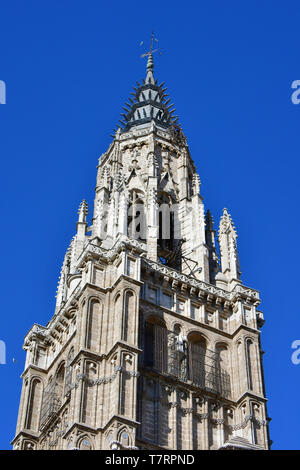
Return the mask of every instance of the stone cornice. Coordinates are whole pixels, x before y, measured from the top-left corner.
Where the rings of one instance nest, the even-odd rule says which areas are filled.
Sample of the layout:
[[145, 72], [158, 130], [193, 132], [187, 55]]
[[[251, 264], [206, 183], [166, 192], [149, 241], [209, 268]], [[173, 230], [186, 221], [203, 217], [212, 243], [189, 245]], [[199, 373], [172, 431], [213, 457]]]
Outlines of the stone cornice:
[[11, 442], [11, 445], [14, 445], [17, 440], [21, 437], [23, 436], [34, 440], [38, 440], [39, 438], [39, 433], [33, 432], [35, 431], [27, 430], [22, 430], [18, 432], [18, 433]]
[[245, 398], [250, 398], [258, 401], [262, 401], [265, 403], [269, 400], [262, 395], [248, 390], [242, 394], [236, 401], [237, 404], [241, 403]]
[[97, 428], [97, 430], [100, 430], [105, 431], [111, 424], [114, 420], [117, 420], [123, 422], [123, 423], [128, 425], [135, 426], [140, 425], [141, 423], [133, 419], [128, 418], [117, 414], [113, 414], [106, 422], [102, 427]]
[[260, 336], [261, 335], [261, 331], [259, 329], [255, 329], [255, 328], [249, 326], [242, 323], [241, 323], [232, 334], [232, 338], [233, 338], [241, 331], [239, 330], [244, 330], [249, 332]]
[[221, 298], [225, 301], [233, 302], [237, 300], [241, 297], [243, 297], [253, 301], [254, 302], [259, 302], [259, 295], [258, 291], [252, 289], [245, 286], [240, 285], [236, 285], [233, 290], [228, 292], [222, 289], [187, 275], [179, 272], [171, 268], [153, 261], [143, 257], [143, 264], [149, 269], [160, 273], [164, 276], [168, 276], [168, 277], [186, 285], [190, 288], [198, 289], [205, 294], [209, 294]]
[[125, 348], [130, 351], [138, 354], [142, 352], [143, 351], [139, 348], [123, 341], [117, 341], [108, 352], [105, 353], [101, 352], [97, 353], [83, 348], [79, 350], [75, 357], [73, 358], [72, 363], [73, 364], [79, 359], [81, 355], [83, 355], [87, 356], [93, 360], [96, 361], [100, 361], [108, 359], [115, 352], [118, 347]]

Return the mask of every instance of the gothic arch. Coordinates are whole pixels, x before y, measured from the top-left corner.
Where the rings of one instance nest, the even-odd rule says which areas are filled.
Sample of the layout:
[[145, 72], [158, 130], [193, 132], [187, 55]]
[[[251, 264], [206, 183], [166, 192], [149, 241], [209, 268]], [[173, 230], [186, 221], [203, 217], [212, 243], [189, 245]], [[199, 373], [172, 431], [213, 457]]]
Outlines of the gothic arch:
[[95, 392], [95, 388], [90, 386], [90, 381], [94, 379], [96, 375], [97, 371], [97, 364], [93, 360], [87, 359], [84, 362], [84, 366], [83, 368], [86, 379], [83, 384], [82, 400], [81, 407], [81, 414], [80, 412], [82, 422], [90, 426], [94, 425], [95, 413], [95, 398], [96, 400]]
[[231, 356], [231, 350], [228, 344], [224, 341], [216, 342], [215, 350], [218, 354], [219, 369], [220, 379], [219, 387], [223, 395], [224, 396], [229, 397], [231, 394], [232, 371]]
[[209, 336], [204, 332], [201, 330], [193, 328], [190, 328], [187, 332], [187, 337], [188, 341], [193, 338], [200, 337], [206, 342], [206, 347], [211, 346], [212, 341], [211, 340]]
[[229, 372], [231, 368], [231, 351], [230, 347], [227, 342], [223, 341], [218, 341], [215, 345], [215, 351], [219, 354], [220, 360], [220, 366], [225, 369]]
[[40, 418], [40, 412], [43, 394], [43, 382], [41, 378], [35, 375], [30, 381], [28, 392], [28, 397], [26, 413], [25, 422], [25, 428], [35, 431], [38, 431]]
[[123, 427], [119, 429], [117, 436], [117, 440], [121, 445], [121, 449], [130, 447], [132, 444], [131, 434], [126, 426]]
[[116, 300], [118, 296], [121, 296], [122, 292], [123, 291], [119, 290], [114, 294], [112, 301], [115, 305]]
[[78, 438], [76, 446], [79, 450], [92, 450], [94, 449], [93, 440], [89, 434], [85, 434], [83, 435], [82, 435]]
[[65, 384], [65, 361], [62, 361], [57, 367], [55, 375], [55, 388], [54, 390], [55, 398], [58, 402], [59, 406], [61, 406], [64, 394]]
[[175, 319], [170, 321], [170, 330], [174, 332], [176, 327], [180, 327], [182, 335], [185, 335], [186, 333], [185, 326], [187, 325], [177, 320], [179, 319]]
[[207, 345], [207, 341], [204, 335], [198, 331], [194, 331], [188, 334], [188, 376], [191, 381], [197, 384], [200, 388], [205, 388], [206, 380], [206, 359]]
[[246, 362], [247, 371], [248, 389], [252, 391], [256, 389], [255, 385], [257, 374], [256, 353], [256, 344], [253, 338], [247, 336], [245, 339]]
[[114, 327], [112, 333], [111, 331], [112, 339], [112, 343], [114, 343], [120, 336], [120, 331], [119, 333], [120, 328], [122, 312], [123, 295], [122, 291], [116, 291], [118, 292], [114, 295], [113, 302], [113, 323]]
[[136, 307], [136, 295], [134, 291], [127, 288], [124, 292], [123, 302], [122, 317], [122, 331], [121, 329], [122, 339], [125, 341], [129, 341], [133, 339], [134, 338], [132, 338], [134, 331], [132, 327], [129, 331], [129, 316], [131, 315], [132, 318], [136, 318], [135, 317], [133, 313], [135, 311]]
[[239, 413], [240, 417], [240, 419], [238, 421], [241, 423], [243, 423], [248, 413], [247, 412], [247, 402], [243, 401], [238, 408]]
[[23, 441], [22, 451], [23, 450], [35, 450], [36, 446], [35, 442], [31, 440], [27, 439]]
[[101, 300], [97, 297], [92, 296], [88, 300], [88, 306], [86, 322], [86, 337], [85, 346], [90, 349], [98, 352], [101, 335], [100, 333], [102, 324], [101, 319], [102, 321], [102, 304]]
[[144, 338], [144, 357], [145, 365], [163, 371], [167, 371], [168, 342], [168, 333], [165, 321], [157, 316], [152, 315], [147, 318], [145, 323]]
[[235, 364], [234, 369], [235, 370], [238, 377], [238, 381], [235, 381], [236, 392], [241, 393], [243, 392], [244, 387], [245, 375], [243, 375], [247, 372], [245, 370], [244, 358], [245, 354], [244, 349], [244, 342], [242, 338], [240, 338], [236, 341], [235, 346], [234, 355], [235, 361], [234, 359]]
[[221, 339], [223, 340], [217, 340], [215, 343], [215, 348], [216, 350], [217, 346], [223, 346], [228, 348], [229, 350], [231, 346], [230, 343], [225, 339]]

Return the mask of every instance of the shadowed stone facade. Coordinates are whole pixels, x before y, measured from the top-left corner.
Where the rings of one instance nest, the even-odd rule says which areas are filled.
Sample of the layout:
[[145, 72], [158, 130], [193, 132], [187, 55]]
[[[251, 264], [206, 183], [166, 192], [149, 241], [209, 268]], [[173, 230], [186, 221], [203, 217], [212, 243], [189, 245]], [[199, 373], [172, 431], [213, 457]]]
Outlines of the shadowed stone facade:
[[84, 200], [80, 206], [76, 232], [65, 255], [58, 287], [55, 313], [46, 327], [35, 324], [25, 337], [24, 348], [27, 352], [14, 449], [245, 449], [269, 449], [268, 422], [263, 376], [260, 328], [264, 322], [258, 292], [241, 284], [237, 245], [237, 234], [229, 214], [225, 208], [220, 223], [218, 236], [219, 256], [212, 215], [208, 210], [205, 214], [199, 179], [186, 141], [163, 84], [159, 85], [154, 77], [152, 55], [149, 54], [146, 78], [136, 87], [124, 109], [123, 119], [108, 150], [99, 159], [94, 209], [91, 225], [87, 224], [88, 208]]

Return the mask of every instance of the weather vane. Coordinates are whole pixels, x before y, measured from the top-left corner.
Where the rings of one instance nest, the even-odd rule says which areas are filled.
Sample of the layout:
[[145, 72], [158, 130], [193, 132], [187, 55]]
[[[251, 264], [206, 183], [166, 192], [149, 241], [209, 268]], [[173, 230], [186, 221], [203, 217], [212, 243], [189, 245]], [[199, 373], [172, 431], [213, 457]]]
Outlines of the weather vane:
[[[150, 43], [150, 50], [147, 52], [141, 55], [141, 58], [148, 57], [146, 56], [151, 56], [153, 53], [158, 52], [161, 54], [161, 50], [159, 48], [153, 49], [153, 44], [155, 40], [158, 44], [158, 39], [154, 37], [154, 32], [152, 31]], [[143, 40], [140, 44], [141, 47], [144, 43], [144, 41]]]

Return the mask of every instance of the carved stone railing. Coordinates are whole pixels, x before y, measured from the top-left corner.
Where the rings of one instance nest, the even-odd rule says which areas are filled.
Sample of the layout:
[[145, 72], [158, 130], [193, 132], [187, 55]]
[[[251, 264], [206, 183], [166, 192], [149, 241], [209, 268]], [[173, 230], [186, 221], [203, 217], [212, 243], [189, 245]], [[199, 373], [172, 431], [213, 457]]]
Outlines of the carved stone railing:
[[88, 253], [100, 255], [99, 256], [107, 257], [109, 251], [96, 245], [92, 243], [88, 243], [84, 248], [78, 259], [77, 264], [79, 265]]
[[146, 243], [140, 240], [127, 236], [121, 233], [117, 238], [117, 239], [114, 245], [109, 249], [105, 249], [94, 244], [90, 242], [85, 246], [81, 254], [78, 259], [78, 264], [79, 266], [87, 254], [95, 254], [103, 258], [108, 260], [116, 255], [116, 254], [120, 249], [123, 245], [128, 245], [135, 248], [140, 251], [146, 252], [147, 248]]
[[170, 278], [181, 282], [186, 284], [191, 287], [197, 288], [205, 292], [205, 293], [214, 295], [222, 298], [228, 301], [233, 301], [238, 293], [245, 296], [250, 297], [259, 301], [259, 295], [258, 291], [252, 289], [241, 285], [236, 285], [234, 289], [230, 292], [229, 292], [200, 280], [194, 278], [185, 274], [179, 272], [171, 268], [148, 259], [143, 259], [144, 264], [154, 270], [160, 273], [165, 276], [169, 276]]

